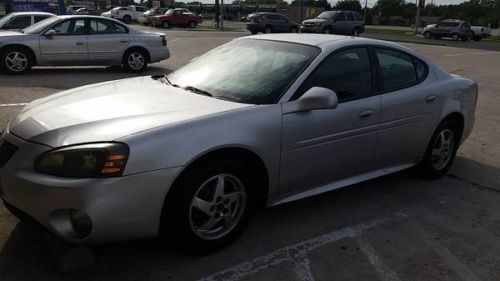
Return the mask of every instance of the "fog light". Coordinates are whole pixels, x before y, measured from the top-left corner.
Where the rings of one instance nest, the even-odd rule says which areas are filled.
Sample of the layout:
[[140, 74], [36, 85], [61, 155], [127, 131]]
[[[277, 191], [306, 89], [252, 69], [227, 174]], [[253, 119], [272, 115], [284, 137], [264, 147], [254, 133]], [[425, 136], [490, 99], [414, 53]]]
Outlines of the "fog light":
[[71, 213], [70, 220], [71, 218], [71, 223], [76, 234], [82, 238], [86, 237], [91, 233], [92, 229], [92, 222], [90, 218], [86, 213], [81, 211], [73, 210]]

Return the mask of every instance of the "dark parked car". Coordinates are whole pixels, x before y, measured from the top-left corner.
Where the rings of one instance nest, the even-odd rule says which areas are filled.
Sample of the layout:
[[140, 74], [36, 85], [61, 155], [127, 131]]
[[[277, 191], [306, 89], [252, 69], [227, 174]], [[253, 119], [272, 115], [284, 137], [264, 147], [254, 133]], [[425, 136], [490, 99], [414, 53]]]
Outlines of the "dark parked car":
[[335, 34], [350, 35], [359, 36], [360, 33], [364, 32], [364, 21], [363, 17], [360, 13], [353, 11], [326, 11], [317, 16], [316, 18], [303, 21], [301, 26], [302, 32], [307, 33], [320, 33]]
[[290, 32], [295, 33], [299, 32], [299, 24], [288, 19], [285, 15], [276, 13], [268, 12], [261, 12], [248, 15], [247, 19], [248, 21], [247, 25], [247, 29], [253, 34], [257, 34], [258, 32], [269, 33], [286, 33]]
[[432, 38], [437, 38], [446, 37], [451, 38], [455, 41], [462, 40], [467, 41], [472, 39], [473, 35], [470, 24], [465, 21], [453, 19], [447, 19], [437, 24], [429, 25], [423, 29], [422, 35], [427, 39]]

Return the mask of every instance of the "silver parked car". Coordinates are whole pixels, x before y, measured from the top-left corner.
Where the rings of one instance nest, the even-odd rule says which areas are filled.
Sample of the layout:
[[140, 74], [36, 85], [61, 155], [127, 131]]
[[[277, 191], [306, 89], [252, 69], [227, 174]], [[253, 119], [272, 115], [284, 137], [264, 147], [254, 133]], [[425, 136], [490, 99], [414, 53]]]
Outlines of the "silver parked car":
[[29, 26], [51, 17], [55, 16], [54, 14], [45, 12], [14, 12], [6, 15], [0, 18], [0, 30], [21, 30]]
[[25, 107], [8, 125], [1, 137], [0, 156], [0, 196], [13, 213], [26, 214], [57, 235], [71, 242], [91, 243], [160, 236], [185, 247], [201, 251], [214, 250], [228, 244], [241, 232], [254, 208], [260, 206], [272, 206], [325, 192], [418, 165], [425, 176], [435, 178], [445, 174], [452, 164], [458, 147], [469, 135], [473, 127], [478, 88], [475, 82], [449, 73], [413, 51], [398, 44], [362, 38], [324, 35], [291, 35], [281, 34], [240, 38], [215, 49], [168, 75], [134, 78], [80, 87], [35, 101]]
[[143, 71], [149, 63], [157, 62], [166, 59], [170, 56], [166, 36], [161, 33], [144, 32], [138, 31], [116, 20], [97, 16], [61, 16], [48, 18], [19, 32], [0, 32], [0, 68], [7, 73], [20, 74], [27, 72], [33, 66], [89, 65], [100, 65], [104, 66], [123, 65], [127, 70], [136, 72]]

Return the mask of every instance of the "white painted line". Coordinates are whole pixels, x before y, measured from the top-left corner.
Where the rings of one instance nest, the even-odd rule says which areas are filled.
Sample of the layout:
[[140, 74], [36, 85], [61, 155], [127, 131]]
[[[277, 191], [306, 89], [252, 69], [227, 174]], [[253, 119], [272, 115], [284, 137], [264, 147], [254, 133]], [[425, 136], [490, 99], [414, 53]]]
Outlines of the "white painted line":
[[[299, 243], [276, 250], [268, 254], [226, 269], [203, 278], [198, 281], [220, 281], [218, 280], [233, 281], [239, 280], [242, 278], [286, 261], [294, 262], [300, 256], [304, 257], [308, 252], [326, 245], [346, 238], [350, 238], [359, 236], [365, 231], [374, 227], [395, 222], [407, 217], [405, 214], [397, 213], [393, 216], [375, 220], [368, 223], [364, 223], [338, 230], [303, 241]], [[298, 269], [298, 274], [306, 273], [302, 267], [306, 265], [308, 269], [308, 264], [301, 264]], [[294, 269], [297, 273], [297, 268]]]
[[11, 107], [20, 106], [24, 106], [28, 104], [29, 103], [12, 103], [8, 104], [0, 104], [0, 107]]
[[396, 273], [391, 268], [386, 265], [383, 261], [377, 254], [373, 246], [366, 240], [360, 239], [358, 242], [361, 250], [366, 257], [377, 273], [380, 280], [383, 281], [400, 281], [400, 279]]
[[422, 226], [415, 222], [412, 226], [412, 231], [421, 238], [432, 248], [433, 252], [440, 256], [443, 260], [462, 280], [467, 281], [478, 281], [482, 280], [478, 277], [463, 263], [444, 246], [438, 241], [428, 232], [424, 230]]

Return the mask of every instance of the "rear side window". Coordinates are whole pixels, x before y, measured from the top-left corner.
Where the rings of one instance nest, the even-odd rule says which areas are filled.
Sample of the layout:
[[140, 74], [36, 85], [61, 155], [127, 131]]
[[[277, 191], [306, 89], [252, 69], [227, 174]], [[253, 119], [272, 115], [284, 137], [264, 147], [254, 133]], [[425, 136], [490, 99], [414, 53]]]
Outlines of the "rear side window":
[[447, 27], [458, 27], [459, 25], [459, 23], [449, 23], [448, 22]]
[[354, 17], [353, 17], [352, 13], [346, 13], [347, 17], [347, 21], [354, 21]]
[[13, 19], [7, 24], [7, 27], [10, 29], [22, 29], [31, 25], [31, 16], [21, 16]]
[[376, 55], [379, 65], [379, 73], [383, 90], [394, 90], [408, 86], [424, 79], [427, 74], [427, 67], [425, 63], [414, 57], [398, 51], [386, 49], [376, 48]]
[[92, 19], [90, 22], [90, 34], [112, 34], [127, 33], [127, 29], [124, 27], [112, 21], [104, 20], [100, 19], [96, 20]]
[[352, 48], [335, 53], [324, 59], [318, 68], [313, 72], [302, 86], [293, 99], [300, 97], [306, 91], [313, 87], [322, 87], [330, 89], [336, 92], [340, 102], [345, 102], [369, 96], [372, 92], [372, 76], [370, 60], [368, 49], [364, 47]]

